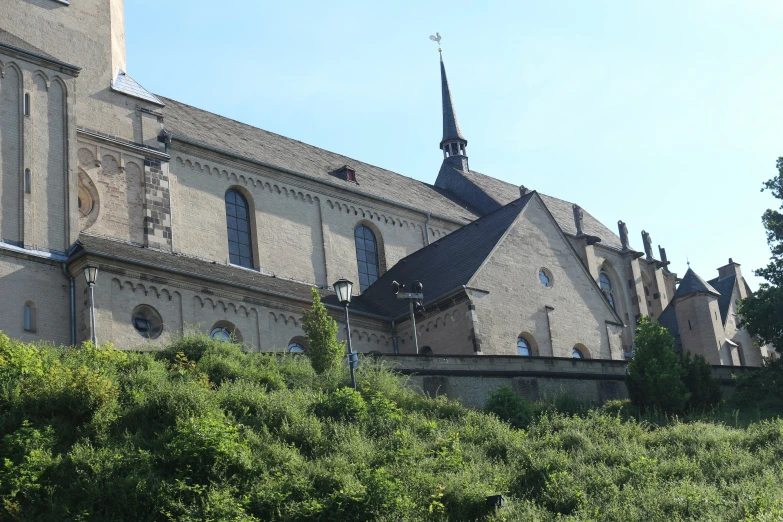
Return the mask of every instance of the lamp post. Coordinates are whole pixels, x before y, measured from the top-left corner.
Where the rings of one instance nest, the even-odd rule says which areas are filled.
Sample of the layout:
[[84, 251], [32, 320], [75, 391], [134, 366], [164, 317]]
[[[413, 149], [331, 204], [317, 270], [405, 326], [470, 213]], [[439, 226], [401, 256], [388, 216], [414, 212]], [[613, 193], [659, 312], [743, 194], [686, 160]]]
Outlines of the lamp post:
[[87, 265], [83, 270], [86, 282], [89, 286], [90, 312], [91, 330], [91, 340], [93, 344], [97, 346], [97, 342], [95, 326], [94, 290], [93, 289], [97, 278], [98, 268], [90, 265]]
[[415, 306], [420, 306], [423, 299], [423, 284], [417, 280], [412, 282], [410, 288], [411, 292], [404, 292], [405, 288], [405, 284], [398, 283], [397, 281], [392, 281], [392, 290], [394, 294], [396, 294], [398, 299], [407, 299], [409, 302], [410, 317], [414, 343], [415, 353], [419, 353], [417, 334], [415, 320]]
[[351, 299], [353, 283], [346, 279], [342, 278], [333, 284], [334, 289], [339, 301], [344, 307], [346, 328], [347, 348], [347, 352], [351, 378], [352, 389], [356, 389], [356, 383], [354, 371], [355, 365], [357, 361], [355, 361], [351, 343], [351, 336], [348, 307]]

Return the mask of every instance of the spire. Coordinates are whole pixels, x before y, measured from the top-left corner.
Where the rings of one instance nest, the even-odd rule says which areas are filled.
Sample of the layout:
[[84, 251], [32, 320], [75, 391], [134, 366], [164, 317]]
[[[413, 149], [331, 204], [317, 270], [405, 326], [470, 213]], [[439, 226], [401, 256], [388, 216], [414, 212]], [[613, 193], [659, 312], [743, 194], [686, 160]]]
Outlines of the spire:
[[442, 89], [443, 130], [443, 138], [441, 144], [442, 147], [446, 142], [455, 141], [460, 141], [467, 145], [467, 141], [462, 134], [460, 130], [452, 99], [444, 63], [441, 52], [440, 57], [440, 62]]
[[699, 276], [689, 267], [683, 278], [672, 299], [674, 301], [684, 296], [699, 293], [704, 293], [719, 297], [720, 295], [713, 287]]

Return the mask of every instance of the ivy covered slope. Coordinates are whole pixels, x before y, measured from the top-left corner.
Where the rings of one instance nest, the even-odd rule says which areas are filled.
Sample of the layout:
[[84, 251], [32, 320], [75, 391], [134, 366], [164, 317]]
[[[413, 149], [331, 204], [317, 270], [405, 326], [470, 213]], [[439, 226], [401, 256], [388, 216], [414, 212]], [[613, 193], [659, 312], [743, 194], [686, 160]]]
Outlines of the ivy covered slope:
[[[316, 375], [306, 357], [244, 354], [237, 346], [200, 337], [185, 337], [154, 356], [86, 346], [79, 350], [22, 344], [0, 335], [0, 519], [13, 520], [515, 520], [601, 520], [780, 520], [783, 516], [783, 421], [764, 421], [741, 430], [708, 423], [674, 423], [662, 428], [622, 419], [607, 408], [570, 417], [556, 413], [520, 415], [512, 397], [496, 398], [525, 429], [518, 429], [492, 415], [471, 411], [451, 401], [424, 398], [410, 391], [397, 376], [366, 358], [357, 372], [360, 391], [345, 388], [347, 370], [341, 366]], [[487, 495], [505, 494], [507, 505], [497, 510], [486, 504]]]

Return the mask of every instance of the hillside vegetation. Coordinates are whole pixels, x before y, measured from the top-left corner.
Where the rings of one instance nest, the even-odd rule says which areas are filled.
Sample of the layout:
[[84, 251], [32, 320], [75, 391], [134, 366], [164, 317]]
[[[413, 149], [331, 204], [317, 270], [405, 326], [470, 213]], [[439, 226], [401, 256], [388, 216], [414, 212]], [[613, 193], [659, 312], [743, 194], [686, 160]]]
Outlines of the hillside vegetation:
[[[783, 421], [758, 421], [743, 429], [707, 422], [681, 423], [674, 421], [662, 427], [623, 418], [614, 411], [618, 404], [572, 416], [552, 411], [529, 411], [529, 418], [512, 420], [526, 429], [519, 429], [493, 415], [469, 410], [450, 400], [425, 398], [409, 390], [401, 379], [377, 362], [365, 358], [357, 372], [359, 392], [346, 388], [347, 369], [340, 366], [317, 376], [306, 358], [288, 355], [243, 354], [238, 346], [201, 337], [183, 337], [158, 354], [125, 353], [109, 346], [68, 349], [19, 343], [0, 335], [0, 518], [6, 520], [346, 520], [780, 520], [783, 516]], [[498, 509], [487, 505], [486, 496], [505, 494], [506, 506]]]

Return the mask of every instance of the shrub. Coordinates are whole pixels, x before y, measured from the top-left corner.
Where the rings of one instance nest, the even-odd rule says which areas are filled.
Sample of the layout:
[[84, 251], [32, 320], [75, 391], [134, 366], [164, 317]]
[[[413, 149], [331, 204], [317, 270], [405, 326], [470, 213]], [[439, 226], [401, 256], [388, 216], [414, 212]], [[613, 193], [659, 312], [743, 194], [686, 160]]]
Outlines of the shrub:
[[519, 428], [526, 428], [532, 419], [533, 413], [533, 407], [530, 403], [507, 386], [502, 386], [491, 392], [484, 408], [485, 412], [497, 415], [500, 419], [510, 423], [513, 426]]
[[683, 412], [690, 396], [683, 381], [686, 372], [674, 351], [674, 339], [664, 327], [650, 321], [647, 317], [642, 317], [637, 328], [635, 340], [637, 348], [627, 369], [626, 384], [631, 401], [643, 412], [656, 410], [668, 413], [678, 413]]
[[361, 421], [365, 419], [368, 411], [367, 405], [361, 394], [351, 388], [345, 387], [337, 390], [324, 398], [321, 402], [316, 405], [315, 410], [317, 415], [343, 421]]
[[680, 365], [685, 369], [685, 373], [683, 381], [690, 396], [686, 404], [686, 408], [690, 411], [701, 411], [716, 406], [721, 400], [720, 382], [712, 377], [712, 368], [701, 355], [696, 355], [691, 358], [691, 353], [683, 350], [678, 356]]
[[747, 408], [751, 407], [770, 410], [774, 412], [783, 413], [783, 359], [779, 358], [774, 360], [766, 359], [763, 368], [739, 376], [736, 381], [736, 387], [731, 401], [741, 407]]
[[345, 344], [337, 342], [337, 334], [338, 328], [337, 324], [329, 315], [321, 300], [317, 288], [312, 288], [313, 303], [311, 309], [303, 311], [303, 320], [302, 327], [307, 337], [309, 346], [305, 353], [310, 360], [315, 371], [320, 374], [339, 365], [345, 349]]

